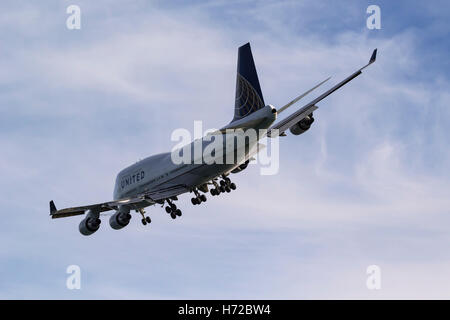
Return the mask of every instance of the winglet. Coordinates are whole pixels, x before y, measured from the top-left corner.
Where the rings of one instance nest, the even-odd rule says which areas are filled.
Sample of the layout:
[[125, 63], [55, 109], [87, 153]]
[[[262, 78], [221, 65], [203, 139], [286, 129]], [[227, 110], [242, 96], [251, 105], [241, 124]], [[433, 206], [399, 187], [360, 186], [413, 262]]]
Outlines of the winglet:
[[377, 49], [375, 49], [372, 54], [368, 64], [361, 68], [360, 71], [361, 71], [376, 61], [377, 51]]
[[50, 208], [50, 215], [52, 215], [57, 212], [57, 210], [53, 200], [52, 201], [51, 200], [49, 204]]
[[376, 48], [373, 52], [371, 57], [369, 63], [370, 64], [374, 63], [376, 60], [377, 50]]

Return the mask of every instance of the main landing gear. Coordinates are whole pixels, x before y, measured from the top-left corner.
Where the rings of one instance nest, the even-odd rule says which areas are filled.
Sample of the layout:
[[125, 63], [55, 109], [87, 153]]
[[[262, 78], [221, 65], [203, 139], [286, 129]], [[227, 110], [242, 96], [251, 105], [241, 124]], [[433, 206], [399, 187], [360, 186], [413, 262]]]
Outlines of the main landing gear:
[[141, 223], [144, 225], [150, 224], [151, 222], [151, 220], [149, 216], [146, 217], [145, 214], [145, 210], [141, 208], [141, 209], [135, 211], [138, 211], [142, 216]]
[[166, 212], [170, 215], [172, 219], [176, 219], [177, 216], [180, 217], [182, 216], [182, 213], [180, 209], [177, 209], [177, 207], [170, 199], [166, 199], [166, 201], [168, 204], [169, 205], [165, 207]]
[[206, 196], [204, 194], [200, 194], [196, 188], [194, 188], [193, 191], [195, 193], [196, 197], [190, 199], [193, 205], [198, 205], [202, 203], [202, 202], [206, 202], [207, 200]]
[[220, 186], [215, 180], [211, 181], [215, 188], [212, 188], [210, 191], [211, 195], [216, 196], [220, 194], [221, 193], [226, 192], [228, 193], [232, 191], [230, 190], [234, 190], [236, 189], [236, 185], [233, 183], [231, 181], [227, 176], [223, 175], [222, 176], [223, 180], [219, 180]]

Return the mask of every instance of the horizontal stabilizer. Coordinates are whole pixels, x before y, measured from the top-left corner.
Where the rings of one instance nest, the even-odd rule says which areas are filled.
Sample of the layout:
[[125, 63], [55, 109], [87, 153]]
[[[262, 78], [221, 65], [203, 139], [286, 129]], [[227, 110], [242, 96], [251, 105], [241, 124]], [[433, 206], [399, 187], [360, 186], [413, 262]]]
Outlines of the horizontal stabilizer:
[[329, 77], [309, 90], [304, 93], [293, 100], [284, 106], [279, 109], [278, 110], [277, 112], [278, 114], [287, 109], [287, 108], [291, 106], [310, 93], [326, 82], [330, 79], [332, 78], [330, 77]]

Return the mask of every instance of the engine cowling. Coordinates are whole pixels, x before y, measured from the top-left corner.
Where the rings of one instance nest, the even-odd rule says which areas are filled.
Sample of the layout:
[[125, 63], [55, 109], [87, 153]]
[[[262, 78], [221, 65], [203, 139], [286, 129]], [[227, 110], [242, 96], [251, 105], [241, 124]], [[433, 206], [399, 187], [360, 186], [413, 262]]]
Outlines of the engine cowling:
[[310, 129], [311, 126], [315, 119], [314, 120], [313, 115], [311, 112], [311, 114], [307, 116], [291, 127], [289, 129], [291, 133], [295, 135], [299, 135], [305, 132]]
[[88, 216], [80, 222], [79, 227], [79, 229], [80, 233], [86, 236], [90, 235], [94, 233], [99, 229], [101, 222], [101, 220], [97, 217], [88, 214]]
[[128, 212], [122, 212], [118, 211], [110, 217], [109, 222], [110, 225], [113, 229], [118, 230], [123, 228], [129, 224], [131, 218], [131, 214]]
[[249, 161], [248, 159], [246, 162], [237, 167], [230, 172], [232, 173], [237, 173], [247, 168]]

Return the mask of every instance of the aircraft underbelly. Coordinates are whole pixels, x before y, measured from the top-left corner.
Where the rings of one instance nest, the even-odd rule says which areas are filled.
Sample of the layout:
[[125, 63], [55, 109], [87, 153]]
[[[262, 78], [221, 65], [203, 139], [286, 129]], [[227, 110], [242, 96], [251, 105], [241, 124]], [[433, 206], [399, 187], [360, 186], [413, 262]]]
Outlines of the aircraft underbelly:
[[222, 173], [227, 171], [234, 167], [234, 164], [212, 164], [210, 165], [192, 165], [192, 167], [184, 173], [177, 177], [169, 181], [165, 182], [158, 186], [158, 188], [175, 186], [176, 185], [184, 185], [189, 188], [193, 188], [210, 181]]

